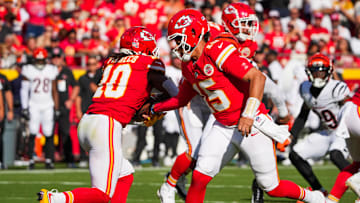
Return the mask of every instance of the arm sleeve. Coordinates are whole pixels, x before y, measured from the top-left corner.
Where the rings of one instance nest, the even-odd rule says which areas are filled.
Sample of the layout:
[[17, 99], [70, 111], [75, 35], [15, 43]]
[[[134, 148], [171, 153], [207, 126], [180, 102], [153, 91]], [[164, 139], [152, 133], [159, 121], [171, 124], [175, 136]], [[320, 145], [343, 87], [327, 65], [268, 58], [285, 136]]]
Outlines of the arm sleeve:
[[29, 104], [29, 95], [30, 85], [30, 81], [26, 80], [22, 80], [21, 84], [20, 95], [21, 99], [21, 103], [22, 109], [27, 109]]
[[73, 74], [71, 70], [69, 70], [69, 82], [72, 87], [74, 87], [79, 85], [77, 81], [75, 79]]
[[173, 110], [186, 105], [196, 94], [195, 90], [191, 87], [191, 85], [188, 81], [184, 79], [182, 83], [180, 84], [179, 88], [179, 92], [177, 95], [177, 96], [171, 98], [163, 102], [158, 103], [154, 105], [154, 110], [155, 112], [159, 112]]
[[292, 128], [290, 132], [295, 137], [293, 138], [297, 139], [298, 135], [303, 128], [308, 117], [310, 110], [306, 105], [305, 101], [302, 106], [301, 111], [297, 118], [296, 119]]
[[268, 77], [264, 74], [266, 77], [265, 85], [264, 90], [264, 94], [267, 94], [271, 99], [277, 108], [279, 112], [279, 117], [284, 117], [289, 114], [286, 106], [285, 99], [282, 94], [280, 88]]

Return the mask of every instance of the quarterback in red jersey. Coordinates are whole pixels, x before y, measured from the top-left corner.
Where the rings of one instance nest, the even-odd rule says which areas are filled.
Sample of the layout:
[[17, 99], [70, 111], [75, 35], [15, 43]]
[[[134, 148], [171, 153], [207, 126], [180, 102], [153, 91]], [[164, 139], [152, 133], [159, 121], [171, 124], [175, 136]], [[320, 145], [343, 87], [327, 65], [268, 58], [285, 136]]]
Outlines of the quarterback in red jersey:
[[136, 112], [149, 99], [151, 89], [155, 88], [165, 94], [172, 96], [177, 95], [177, 89], [175, 85], [165, 77], [164, 73], [165, 69], [164, 65], [157, 57], [157, 50], [155, 38], [151, 31], [144, 27], [133, 27], [124, 32], [121, 38], [120, 45], [120, 53], [114, 56], [109, 57], [103, 67], [103, 75], [98, 88], [93, 97], [93, 103], [89, 108], [87, 112], [82, 118], [79, 124], [78, 131], [79, 140], [82, 147], [89, 152], [89, 167], [90, 171], [92, 188], [79, 188], [69, 191], [60, 193], [49, 191], [43, 188], [39, 193], [39, 201], [45, 203], [96, 202], [110, 202], [125, 203], [133, 178], [132, 174], [134, 170], [129, 162], [123, 157], [121, 144], [122, 136], [121, 130], [129, 123]]
[[[196, 203], [204, 201], [206, 186], [211, 180], [233, 157], [241, 147], [253, 152], [254, 157], [263, 162], [257, 163], [263, 166], [252, 165], [258, 180], [270, 195], [294, 198], [291, 193], [285, 191], [292, 187], [299, 192], [295, 198], [303, 199], [309, 202], [325, 202], [321, 193], [306, 191], [292, 182], [279, 180], [276, 168], [276, 160], [273, 149], [272, 140], [265, 135], [264, 128], [260, 129], [258, 123], [269, 124], [270, 118], [266, 115], [267, 111], [261, 102], [265, 80], [265, 76], [246, 59], [239, 54], [236, 45], [220, 38], [209, 41], [208, 25], [204, 16], [196, 10], [186, 9], [173, 16], [168, 27], [168, 40], [175, 40], [177, 46], [173, 51], [184, 63], [182, 67], [182, 72], [185, 79], [180, 86], [178, 95], [164, 102], [158, 103], [152, 106], [152, 112], [159, 112], [174, 109], [186, 105], [191, 98], [198, 94], [202, 95], [216, 119], [212, 126], [210, 131], [202, 136], [198, 159], [193, 173], [191, 185], [185, 202]], [[262, 146], [272, 146], [260, 148], [253, 145], [245, 145], [248, 141], [256, 138], [256, 143]], [[275, 133], [285, 133], [275, 126], [271, 131], [278, 131]]]

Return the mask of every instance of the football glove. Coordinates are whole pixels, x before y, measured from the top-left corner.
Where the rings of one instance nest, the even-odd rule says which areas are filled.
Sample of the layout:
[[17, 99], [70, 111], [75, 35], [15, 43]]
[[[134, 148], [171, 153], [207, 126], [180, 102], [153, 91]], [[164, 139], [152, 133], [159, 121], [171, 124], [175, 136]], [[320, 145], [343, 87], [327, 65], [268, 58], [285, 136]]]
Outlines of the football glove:
[[291, 139], [289, 138], [287, 139], [282, 143], [277, 142], [276, 147], [280, 152], [285, 152], [286, 147], [289, 145], [290, 145], [291, 141]]

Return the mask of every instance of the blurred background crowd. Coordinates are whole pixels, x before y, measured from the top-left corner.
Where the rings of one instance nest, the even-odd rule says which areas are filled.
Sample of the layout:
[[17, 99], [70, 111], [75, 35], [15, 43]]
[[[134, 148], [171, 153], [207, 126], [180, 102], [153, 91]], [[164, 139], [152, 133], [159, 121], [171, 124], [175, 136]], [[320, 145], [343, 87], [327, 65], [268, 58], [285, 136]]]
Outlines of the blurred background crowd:
[[[102, 0], [0, 0], [0, 70], [10, 70], [21, 73], [21, 65], [32, 62], [32, 54], [35, 49], [41, 47], [48, 51], [49, 62], [73, 71], [66, 73], [63, 79], [68, 80], [74, 72], [76, 80], [68, 82], [69, 90], [65, 92], [64, 106], [69, 109], [69, 114], [62, 117], [67, 121], [65, 136], [75, 135], [72, 146], [76, 146], [76, 124], [86, 110], [87, 103], [82, 109], [75, 108], [75, 97], [81, 97], [85, 102], [90, 103], [91, 92], [85, 92], [86, 88], [90, 89], [89, 84], [86, 80], [78, 81], [77, 69], [95, 74], [95, 69], [100, 67], [103, 60], [110, 54], [117, 51], [122, 33], [129, 27], [143, 25], [155, 32], [160, 50], [160, 56], [167, 66], [175, 65], [166, 39], [168, 20], [177, 12], [185, 8], [198, 8], [209, 21], [221, 24], [221, 10], [234, 0]], [[303, 68], [308, 55], [320, 52], [329, 56], [334, 60], [335, 69], [340, 77], [344, 69], [358, 69], [360, 65], [360, 0], [249, 0], [244, 2], [254, 9], [259, 19], [260, 27], [256, 40], [258, 47], [257, 53], [254, 60], [262, 71], [266, 72], [281, 88], [284, 92], [290, 113], [294, 118], [299, 113], [302, 101], [296, 87], [307, 78]], [[7, 123], [18, 122], [15, 128], [21, 134], [23, 126], [20, 120], [21, 108], [19, 94], [21, 74], [15, 76], [5, 73], [6, 77], [0, 77], [7, 106]], [[164, 134], [174, 134], [164, 130], [161, 123], [154, 127], [154, 151], [150, 156], [154, 166], [160, 166], [158, 155], [160, 143], [164, 142]], [[135, 131], [138, 136], [135, 152], [132, 157], [134, 164], [140, 164], [140, 156], [146, 145], [146, 128], [141, 127]], [[72, 150], [73, 154], [83, 154], [76, 148], [67, 147], [58, 150], [59, 155], [56, 160], [62, 160], [63, 155]], [[21, 139], [17, 139], [16, 143], [17, 147], [16, 158], [26, 160], [26, 154], [21, 146]], [[356, 81], [350, 81], [349, 86], [353, 91], [358, 87], [359, 75]], [[271, 102], [267, 102], [273, 114], [276, 118], [276, 109]], [[68, 167], [74, 167], [73, 163], [81, 158], [68, 159]], [[65, 137], [61, 135], [57, 144], [64, 145]], [[84, 89], [79, 91], [71, 91], [79, 86]], [[6, 94], [13, 94], [13, 99], [8, 99]], [[169, 143], [170, 148], [178, 143]], [[313, 121], [310, 125], [317, 128]], [[176, 150], [170, 154], [175, 156]], [[175, 140], [177, 133], [175, 129]]]

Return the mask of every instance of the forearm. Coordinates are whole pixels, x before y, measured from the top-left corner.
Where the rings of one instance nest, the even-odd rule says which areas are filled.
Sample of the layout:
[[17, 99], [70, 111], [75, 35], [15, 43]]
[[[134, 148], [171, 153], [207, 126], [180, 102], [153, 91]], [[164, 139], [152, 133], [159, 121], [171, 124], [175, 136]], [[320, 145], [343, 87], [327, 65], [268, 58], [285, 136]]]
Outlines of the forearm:
[[154, 105], [153, 110], [156, 112], [168, 111], [172, 110], [177, 109], [186, 105], [191, 99], [187, 101], [185, 99], [187, 98], [180, 98], [176, 96], [177, 97], [173, 97], [163, 102], [157, 103]]
[[74, 86], [70, 97], [69, 99], [73, 102], [74, 102], [79, 93], [80, 89], [80, 87], [78, 86]]
[[9, 112], [13, 112], [13, 96], [11, 91], [9, 90], [5, 92], [5, 98], [7, 103], [8, 111]]
[[299, 115], [296, 119], [292, 128], [290, 132], [292, 132], [291, 133], [295, 139], [297, 138], [301, 130], [304, 128], [305, 124], [306, 121], [310, 111], [305, 105], [304, 103], [301, 110], [301, 111]]

